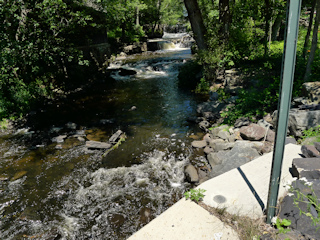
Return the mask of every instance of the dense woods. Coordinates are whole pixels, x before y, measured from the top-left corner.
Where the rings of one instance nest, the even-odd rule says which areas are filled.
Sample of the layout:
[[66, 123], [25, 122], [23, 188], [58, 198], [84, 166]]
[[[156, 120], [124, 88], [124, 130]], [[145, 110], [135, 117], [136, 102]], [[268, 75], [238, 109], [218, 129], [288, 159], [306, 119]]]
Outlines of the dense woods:
[[[0, 0], [1, 31], [0, 48], [1, 69], [0, 82], [0, 118], [12, 116], [16, 117], [28, 111], [34, 102], [42, 98], [54, 97], [54, 90], [58, 88], [63, 89], [77, 77], [80, 69], [98, 71], [90, 57], [83, 51], [83, 47], [99, 43], [109, 43], [115, 55], [120, 46], [141, 41], [146, 38], [161, 37], [165, 27], [183, 24], [192, 32], [198, 47], [196, 56], [197, 62], [203, 69], [203, 76], [197, 88], [206, 91], [227, 68], [240, 67], [249, 75], [254, 71], [262, 71], [260, 82], [266, 94], [276, 95], [277, 85], [281, 63], [286, 12], [286, 0], [263, 1], [247, 0], [132, 0], [33, 0], [29, 1]], [[298, 48], [298, 55], [295, 91], [299, 90], [302, 82], [317, 80], [320, 73], [319, 66], [318, 42], [320, 14], [320, 2], [316, 0], [303, 0]], [[261, 111], [249, 114], [262, 114], [274, 106], [276, 101], [257, 100], [265, 104]], [[247, 109], [243, 108], [238, 114], [244, 114]], [[248, 93], [241, 93], [248, 98]], [[256, 96], [253, 91], [250, 96]], [[191, 24], [187, 23], [188, 16]]]

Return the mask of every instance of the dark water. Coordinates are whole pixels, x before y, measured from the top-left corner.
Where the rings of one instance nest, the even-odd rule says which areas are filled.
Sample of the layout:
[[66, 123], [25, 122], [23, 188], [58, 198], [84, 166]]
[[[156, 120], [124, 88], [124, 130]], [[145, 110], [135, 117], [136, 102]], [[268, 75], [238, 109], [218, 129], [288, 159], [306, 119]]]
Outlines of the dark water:
[[[125, 239], [131, 235], [170, 206], [180, 198], [188, 185], [184, 180], [184, 167], [193, 160], [194, 154], [190, 148], [191, 136], [197, 132], [198, 128], [185, 121], [189, 117], [194, 116], [197, 101], [192, 94], [180, 91], [177, 86], [178, 69], [190, 55], [190, 49], [160, 52], [151, 55], [140, 55], [111, 65], [116, 82], [111, 87], [106, 81], [95, 84], [90, 88], [82, 89], [57, 102], [50, 103], [30, 115], [31, 120], [27, 122], [27, 128], [10, 135], [2, 136], [0, 142], [0, 239]], [[107, 141], [119, 128], [126, 133], [127, 139], [120, 147], [110, 152], [106, 157], [102, 157], [103, 151], [89, 150], [85, 147], [85, 140]], [[131, 76], [119, 76], [118, 71], [119, 66], [138, 72]], [[63, 143], [52, 142], [52, 138], [60, 135], [67, 135]]]

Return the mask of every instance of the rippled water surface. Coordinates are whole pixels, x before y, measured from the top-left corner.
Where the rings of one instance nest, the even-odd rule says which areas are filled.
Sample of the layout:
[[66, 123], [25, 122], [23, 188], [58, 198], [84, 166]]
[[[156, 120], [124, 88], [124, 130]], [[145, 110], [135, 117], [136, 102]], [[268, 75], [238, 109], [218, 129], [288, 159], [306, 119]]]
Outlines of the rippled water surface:
[[[51, 103], [31, 114], [26, 128], [10, 135], [0, 136], [0, 239], [125, 239], [158, 215], [179, 199], [188, 186], [184, 179], [184, 166], [189, 163], [192, 152], [189, 136], [198, 131], [185, 120], [194, 115], [197, 101], [191, 94], [180, 91], [177, 86], [178, 69], [190, 56], [190, 49], [177, 49], [173, 51], [159, 52], [147, 55], [140, 55], [116, 62], [110, 66], [111, 76], [117, 81], [112, 86], [105, 80], [90, 87], [71, 94], [64, 99]], [[110, 152], [106, 157], [102, 157], [103, 151], [86, 149], [85, 140], [106, 141], [119, 129], [126, 133], [127, 139], [120, 147]], [[124, 77], [120, 69], [133, 70], [136, 74]], [[52, 138], [66, 134], [63, 142], [54, 142]]]

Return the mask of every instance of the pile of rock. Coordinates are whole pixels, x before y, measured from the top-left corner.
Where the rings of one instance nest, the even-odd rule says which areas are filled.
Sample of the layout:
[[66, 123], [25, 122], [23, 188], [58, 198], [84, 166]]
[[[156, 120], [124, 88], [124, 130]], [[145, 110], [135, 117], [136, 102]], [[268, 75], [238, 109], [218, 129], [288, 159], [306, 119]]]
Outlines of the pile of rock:
[[[203, 140], [193, 141], [191, 146], [194, 148], [203, 149], [210, 169], [206, 175], [203, 174], [201, 169], [197, 169], [194, 167], [188, 166], [186, 169], [187, 180], [190, 182], [198, 182], [200, 183], [208, 179], [219, 175], [232, 169], [240, 166], [260, 156], [273, 150], [273, 146], [275, 138], [275, 133], [272, 129], [272, 125], [263, 119], [256, 124], [251, 122], [246, 119], [239, 119], [234, 128], [226, 125], [206, 129], [207, 133], [203, 138]], [[296, 143], [295, 139], [291, 138], [288, 138], [287, 142], [291, 142]]]
[[[300, 210], [305, 213], [312, 214], [314, 218], [318, 218], [319, 214], [317, 207], [314, 206], [306, 196], [313, 196], [320, 204], [320, 153], [319, 155], [320, 147], [320, 143], [317, 142], [312, 145], [304, 145], [300, 148], [303, 154], [302, 158], [293, 159], [292, 168], [292, 176], [299, 179], [295, 181], [290, 186], [296, 190], [292, 192], [295, 194], [288, 194], [283, 200], [279, 209], [279, 217], [283, 219], [284, 218], [291, 220], [291, 224], [290, 227], [305, 237], [300, 239], [320, 239], [320, 231], [316, 230], [320, 227], [319, 223], [314, 224], [310, 216], [306, 216], [305, 214], [301, 214]], [[296, 201], [296, 204], [294, 200], [298, 198], [297, 192], [304, 194], [303, 201]]]
[[[274, 130], [277, 120], [277, 111], [267, 115], [256, 123], [252, 123], [246, 118], [241, 118], [236, 121], [234, 127], [224, 125], [219, 126], [223, 120], [220, 114], [228, 108], [236, 103], [237, 96], [233, 96], [229, 99], [224, 101], [218, 101], [218, 93], [212, 91], [209, 101], [199, 104], [197, 108], [198, 117], [188, 120], [198, 123], [200, 129], [208, 134], [200, 141], [194, 141], [191, 145], [195, 148], [203, 148], [210, 167], [211, 172], [206, 174], [204, 178], [198, 177], [203, 175], [199, 170], [193, 169], [193, 173], [197, 172], [199, 176], [190, 178], [190, 166], [186, 172], [188, 181], [193, 182], [201, 182], [211, 177], [214, 177], [248, 162], [261, 155], [272, 151], [275, 138], [275, 134]], [[320, 82], [308, 83], [303, 84], [303, 96], [298, 98], [293, 99], [288, 122], [288, 135], [295, 137], [286, 139], [291, 143], [296, 143], [295, 138], [300, 138], [303, 134], [304, 130], [320, 125]], [[237, 77], [236, 69], [226, 73], [224, 85], [223, 87], [233, 95], [237, 93], [241, 79]]]
[[[116, 131], [109, 139], [107, 142], [103, 141], [96, 141], [88, 139], [90, 137], [87, 137], [86, 132], [85, 130], [75, 130], [75, 132], [72, 132], [68, 134], [59, 135], [51, 139], [52, 142], [58, 144], [54, 147], [57, 149], [61, 149], [64, 148], [63, 145], [67, 139], [77, 139], [80, 144], [82, 142], [85, 143], [84, 146], [87, 150], [108, 150], [112, 148], [117, 143], [119, 139], [125, 136], [124, 132], [120, 130]], [[59, 127], [58, 132], [60, 129]]]

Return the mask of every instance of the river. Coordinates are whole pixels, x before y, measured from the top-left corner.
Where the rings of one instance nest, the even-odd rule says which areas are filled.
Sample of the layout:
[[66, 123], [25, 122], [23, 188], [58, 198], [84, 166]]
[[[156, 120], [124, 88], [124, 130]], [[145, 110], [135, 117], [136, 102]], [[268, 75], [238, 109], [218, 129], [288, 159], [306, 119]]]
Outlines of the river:
[[[182, 197], [184, 192], [191, 186], [185, 181], [184, 167], [191, 162], [200, 165], [205, 161], [203, 157], [190, 148], [192, 139], [200, 135], [198, 127], [187, 122], [187, 118], [196, 115], [196, 107], [199, 101], [193, 94], [181, 91], [178, 87], [177, 77], [179, 68], [192, 55], [189, 48], [173, 48], [152, 53], [131, 56], [114, 62], [109, 68], [116, 83], [110, 86], [104, 80], [69, 95], [64, 99], [50, 102], [45, 107], [29, 114], [32, 121], [27, 122], [25, 127], [12, 134], [0, 136], [0, 239], [125, 239], [164, 211]], [[127, 138], [118, 148], [110, 152], [106, 157], [102, 157], [103, 151], [97, 150], [88, 150], [85, 146], [85, 140], [107, 141], [111, 135], [119, 129], [126, 133]], [[120, 69], [134, 70], [136, 74], [128, 76], [121, 76]], [[55, 137], [64, 135], [63, 141], [55, 142]]]

